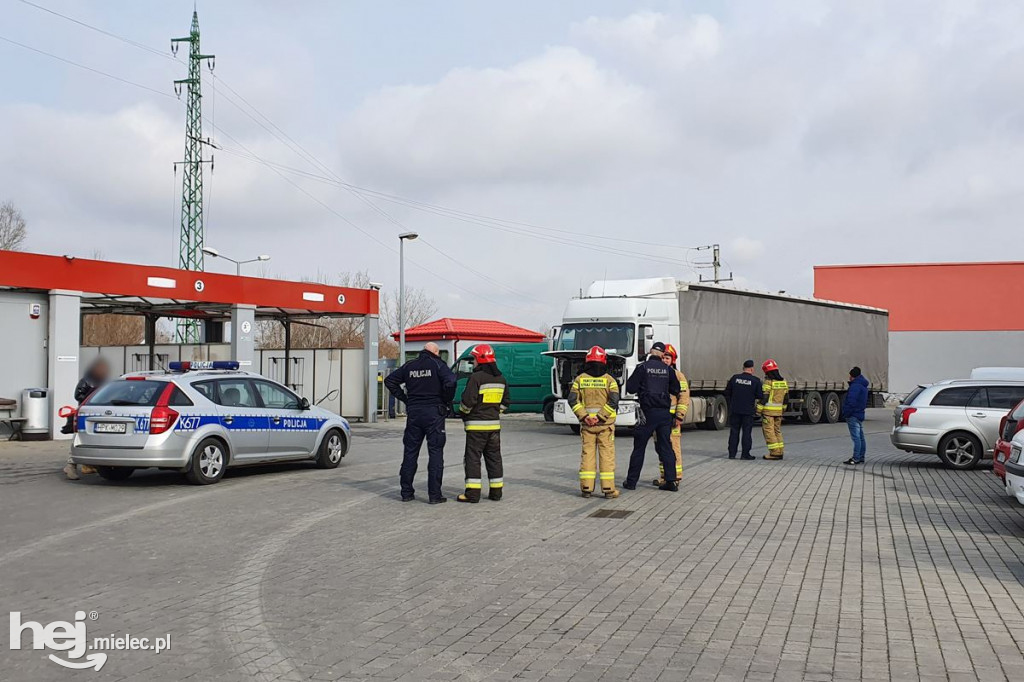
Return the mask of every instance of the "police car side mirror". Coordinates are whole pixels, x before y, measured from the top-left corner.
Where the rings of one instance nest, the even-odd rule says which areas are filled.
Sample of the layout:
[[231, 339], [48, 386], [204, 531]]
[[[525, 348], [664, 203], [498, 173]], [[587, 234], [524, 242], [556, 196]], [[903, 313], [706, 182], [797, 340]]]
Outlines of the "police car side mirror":
[[310, 410], [310, 404], [307, 398], [303, 397], [300, 398], [299, 407], [301, 410]]

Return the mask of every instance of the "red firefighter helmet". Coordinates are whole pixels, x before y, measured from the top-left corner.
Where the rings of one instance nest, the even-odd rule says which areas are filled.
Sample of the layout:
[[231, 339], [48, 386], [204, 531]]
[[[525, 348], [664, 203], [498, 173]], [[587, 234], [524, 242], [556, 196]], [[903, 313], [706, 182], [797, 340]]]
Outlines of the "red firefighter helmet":
[[586, 359], [587, 362], [607, 363], [607, 353], [602, 347], [594, 345], [588, 352]]
[[675, 363], [678, 358], [678, 353], [675, 347], [671, 344], [667, 344], [666, 347], [665, 354], [669, 356], [671, 363]]
[[482, 364], [495, 363], [496, 361], [494, 350], [489, 344], [481, 344], [474, 347], [471, 354], [477, 364]]
[[772, 359], [767, 359], [762, 366], [762, 370], [767, 373], [767, 372], [777, 370], [779, 369], [777, 362]]

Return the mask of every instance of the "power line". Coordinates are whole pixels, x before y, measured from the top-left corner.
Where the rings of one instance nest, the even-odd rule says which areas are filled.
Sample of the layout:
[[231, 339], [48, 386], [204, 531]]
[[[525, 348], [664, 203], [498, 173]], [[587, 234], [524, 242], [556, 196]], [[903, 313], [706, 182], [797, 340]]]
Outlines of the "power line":
[[174, 60], [173, 56], [144, 44], [105, 30], [38, 4], [25, 0], [18, 0], [26, 5], [66, 20], [93, 31], [162, 57]]
[[83, 70], [129, 85], [172, 99], [176, 99], [173, 95], [130, 80], [119, 77], [109, 73], [54, 54], [31, 46], [0, 35], [0, 40], [22, 48], [51, 58]]

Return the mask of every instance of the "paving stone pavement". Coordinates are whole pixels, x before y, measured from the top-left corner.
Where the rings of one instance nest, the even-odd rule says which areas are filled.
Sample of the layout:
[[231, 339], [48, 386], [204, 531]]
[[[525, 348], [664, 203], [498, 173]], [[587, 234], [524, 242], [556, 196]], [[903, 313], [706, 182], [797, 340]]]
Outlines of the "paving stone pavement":
[[[990, 469], [949, 472], [931, 458], [898, 453], [888, 442], [889, 413], [873, 410], [868, 422], [868, 465], [856, 468], [842, 466], [850, 447], [845, 425], [786, 425], [786, 460], [746, 462], [724, 459], [725, 433], [684, 432], [685, 482], [676, 495], [643, 485], [616, 500], [582, 499], [577, 493], [578, 440], [561, 428], [522, 416], [507, 421], [504, 431], [506, 499], [477, 505], [401, 503], [396, 498], [401, 425], [355, 426], [355, 448], [336, 471], [284, 465], [234, 472], [216, 486], [196, 489], [171, 472], [141, 472], [124, 483], [64, 481], [59, 473], [66, 443], [0, 445], [0, 611], [21, 611], [23, 621], [73, 620], [75, 610], [96, 611], [97, 620], [86, 622], [89, 638], [113, 634], [173, 638], [170, 652], [111, 651], [101, 671], [67, 671], [30, 648], [11, 652], [0, 634], [0, 680], [484, 680], [1024, 680], [1024, 508], [1004, 496]], [[462, 436], [451, 422], [445, 489], [453, 497], [460, 488]], [[618, 480], [625, 472], [631, 438], [619, 434]], [[624, 518], [594, 518], [602, 508], [632, 512]], [[658, 471], [651, 447], [645, 479]], [[418, 487], [425, 496], [425, 454]]]

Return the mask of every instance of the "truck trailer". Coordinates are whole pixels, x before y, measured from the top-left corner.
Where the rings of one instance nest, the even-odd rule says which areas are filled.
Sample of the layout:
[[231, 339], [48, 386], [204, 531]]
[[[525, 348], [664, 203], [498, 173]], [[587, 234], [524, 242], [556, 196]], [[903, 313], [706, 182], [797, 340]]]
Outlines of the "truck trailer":
[[692, 404], [683, 422], [714, 430], [728, 426], [728, 405], [723, 393], [730, 376], [741, 371], [743, 360], [753, 359], [758, 368], [765, 359], [774, 358], [791, 389], [784, 416], [814, 423], [839, 421], [850, 368], [860, 366], [870, 383], [869, 406], [883, 407], [888, 384], [888, 312], [881, 309], [823, 300], [732, 288], [719, 285], [680, 282], [670, 277], [644, 279], [595, 281], [582, 296], [568, 301], [561, 325], [552, 330], [552, 391], [557, 397], [553, 420], [578, 432], [579, 424], [566, 399], [573, 378], [580, 372], [588, 348], [597, 344], [609, 353], [609, 371], [619, 381], [623, 391], [616, 423], [623, 427], [636, 425], [637, 397], [624, 392], [625, 381], [656, 341], [675, 344], [680, 356], [678, 366], [688, 378]]

